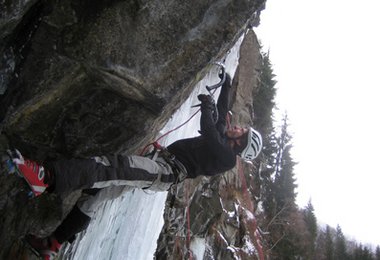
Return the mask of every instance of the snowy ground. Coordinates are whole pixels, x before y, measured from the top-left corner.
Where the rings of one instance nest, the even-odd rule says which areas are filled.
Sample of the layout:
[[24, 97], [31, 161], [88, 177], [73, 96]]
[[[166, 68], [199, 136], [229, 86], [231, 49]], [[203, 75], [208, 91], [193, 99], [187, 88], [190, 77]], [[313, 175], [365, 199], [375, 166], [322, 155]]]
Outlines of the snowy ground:
[[[73, 244], [65, 253], [65, 258], [84, 260], [88, 259], [94, 260], [99, 259], [106, 260], [115, 259], [147, 260], [152, 259], [156, 248], [156, 243], [163, 224], [163, 214], [167, 192], [155, 193], [148, 191], [134, 190], [115, 200], [106, 203], [100, 207], [96, 215], [91, 222], [89, 227], [83, 234], [81, 239], [77, 239]], [[161, 132], [163, 134], [181, 124], [193, 115], [198, 109], [190, 107], [193, 105], [198, 104], [197, 95], [201, 93], [207, 93], [205, 86], [214, 84], [219, 82], [218, 73], [218, 67], [215, 66], [206, 77], [200, 81], [187, 101], [176, 112]], [[169, 135], [166, 140], [159, 141], [161, 144], [166, 145], [181, 138], [189, 137], [198, 135], [200, 112], [190, 122], [183, 127]], [[225, 62], [227, 72], [233, 77], [238, 61], [238, 53], [242, 37], [229, 53]], [[202, 252], [203, 243], [195, 243], [192, 247], [195, 251]], [[200, 256], [196, 259], [202, 259], [204, 256]], [[215, 98], [219, 93], [217, 91]]]

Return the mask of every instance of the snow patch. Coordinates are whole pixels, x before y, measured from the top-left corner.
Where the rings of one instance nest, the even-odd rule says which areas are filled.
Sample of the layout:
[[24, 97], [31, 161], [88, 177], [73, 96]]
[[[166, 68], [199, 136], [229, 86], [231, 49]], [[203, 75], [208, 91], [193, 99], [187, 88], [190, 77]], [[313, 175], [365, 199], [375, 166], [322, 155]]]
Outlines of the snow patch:
[[247, 209], [244, 209], [244, 213], [246, 218], [246, 220], [251, 221], [255, 220], [255, 216]]
[[200, 260], [204, 258], [204, 254], [206, 249], [206, 242], [205, 238], [202, 238], [196, 237], [192, 239], [190, 246], [190, 248], [193, 254], [194, 258], [194, 260]]
[[243, 247], [242, 248], [243, 251], [249, 255], [253, 255], [256, 251], [256, 249], [254, 245], [248, 236], [246, 235], [244, 238], [244, 240], [245, 242]]

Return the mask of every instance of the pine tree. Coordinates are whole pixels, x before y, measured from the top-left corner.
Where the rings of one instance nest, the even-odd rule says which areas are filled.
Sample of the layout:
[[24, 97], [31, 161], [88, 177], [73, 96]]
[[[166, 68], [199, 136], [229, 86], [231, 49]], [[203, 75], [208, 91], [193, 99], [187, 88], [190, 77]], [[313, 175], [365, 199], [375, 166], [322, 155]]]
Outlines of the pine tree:
[[256, 97], [253, 105], [254, 111], [254, 125], [264, 133], [264, 135], [269, 135], [272, 131], [273, 123], [273, 110], [275, 107], [275, 98], [277, 90], [275, 86], [277, 82], [274, 78], [277, 76], [273, 72], [272, 65], [269, 57], [269, 53], [262, 53], [262, 64], [260, 74], [260, 80], [258, 85]]
[[305, 236], [307, 230], [302, 213], [298, 209], [295, 202], [296, 196], [295, 190], [296, 186], [293, 172], [295, 164], [291, 155], [291, 136], [288, 130], [288, 120], [286, 115], [281, 126], [281, 131], [279, 135], [276, 139], [276, 153], [274, 157], [274, 164], [272, 168], [274, 171], [274, 179], [271, 185], [271, 194], [266, 194], [271, 200], [271, 212], [268, 212], [271, 219], [267, 226], [271, 234], [273, 251], [271, 256], [278, 257], [282, 259], [295, 259], [302, 256], [305, 251]]
[[326, 246], [327, 248], [326, 241], [326, 232], [322, 229], [319, 228], [317, 232], [318, 233], [317, 236], [315, 248], [315, 256], [311, 259], [319, 260], [323, 260], [327, 259], [326, 254]]
[[275, 213], [274, 207], [273, 190], [274, 169], [273, 167], [275, 160], [274, 156], [277, 150], [276, 139], [276, 135], [272, 120], [273, 110], [275, 107], [276, 83], [275, 77], [269, 57], [269, 53], [262, 53], [262, 64], [260, 74], [259, 86], [258, 86], [253, 105], [254, 115], [254, 125], [259, 130], [263, 137], [264, 141], [263, 140], [264, 145], [260, 155], [261, 169], [259, 175], [261, 199], [265, 214], [267, 223], [272, 219]]
[[361, 244], [360, 244], [356, 246], [353, 253], [353, 259], [356, 260], [361, 260], [363, 256], [363, 249]]
[[356, 245], [351, 256], [351, 259], [356, 260], [370, 260], [379, 259], [379, 255], [378, 255], [380, 252], [377, 246], [376, 251], [374, 256], [370, 248], [366, 246], [364, 246], [360, 243], [358, 246], [356, 243]]
[[305, 255], [306, 255], [307, 259], [313, 259], [315, 255], [315, 248], [318, 231], [318, 228], [317, 219], [314, 212], [314, 208], [311, 202], [311, 200], [309, 200], [308, 204], [305, 208], [303, 212], [304, 216], [304, 219], [308, 233], [308, 238], [307, 251]]
[[281, 133], [277, 140], [278, 149], [277, 152], [275, 170], [275, 179], [274, 183], [276, 188], [275, 189], [275, 199], [277, 204], [277, 208], [280, 209], [287, 207], [295, 207], [295, 203], [296, 195], [295, 190], [297, 186], [295, 183], [295, 179], [293, 169], [296, 164], [293, 160], [291, 156], [291, 150], [292, 146], [291, 141], [291, 136], [288, 130], [288, 122], [287, 115], [285, 115], [283, 121], [281, 129]]
[[378, 246], [376, 247], [375, 256], [375, 260], [380, 260], [380, 246]]
[[326, 244], [325, 253], [326, 260], [333, 260], [334, 254], [334, 250], [333, 235], [332, 235], [330, 226], [327, 225], [325, 231], [325, 240]]
[[366, 246], [363, 249], [363, 253], [362, 260], [373, 260], [372, 254], [370, 249]]
[[348, 257], [346, 245], [346, 240], [342, 231], [339, 225], [338, 225], [336, 229], [336, 235], [335, 246], [334, 255], [336, 260], [347, 260]]

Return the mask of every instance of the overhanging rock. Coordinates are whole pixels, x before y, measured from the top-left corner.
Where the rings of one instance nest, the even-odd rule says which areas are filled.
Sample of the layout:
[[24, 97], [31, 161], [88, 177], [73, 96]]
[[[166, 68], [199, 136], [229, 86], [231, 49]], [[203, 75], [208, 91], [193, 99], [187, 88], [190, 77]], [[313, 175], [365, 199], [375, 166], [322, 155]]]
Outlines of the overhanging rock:
[[[134, 151], [152, 138], [188, 94], [197, 81], [207, 70], [211, 62], [219, 60], [256, 15], [263, 1], [259, 0], [253, 1], [176, 1], [172, 0], [132, 1], [37, 1], [38, 8], [29, 7], [26, 3], [22, 11], [26, 15], [16, 16], [10, 32], [2, 34], [1, 52], [11, 49], [15, 55], [14, 68], [4, 74], [11, 79], [7, 84], [5, 94], [0, 96], [1, 131], [5, 132], [13, 144], [31, 152], [43, 149], [57, 155], [87, 155], [98, 153], [116, 152], [121, 150]], [[24, 41], [22, 50], [16, 49], [21, 45], [20, 41]], [[2, 24], [2, 31], [6, 31], [6, 25]], [[34, 24], [32, 30], [27, 25]]]

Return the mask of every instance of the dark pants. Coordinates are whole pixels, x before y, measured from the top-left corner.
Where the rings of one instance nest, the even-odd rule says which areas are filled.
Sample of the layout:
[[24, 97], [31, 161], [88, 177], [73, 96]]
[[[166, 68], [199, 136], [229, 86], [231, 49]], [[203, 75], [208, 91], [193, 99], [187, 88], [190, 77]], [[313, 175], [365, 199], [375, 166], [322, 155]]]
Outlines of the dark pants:
[[91, 159], [79, 159], [63, 160], [46, 164], [46, 166], [54, 175], [55, 183], [54, 188], [54, 192], [60, 194], [80, 189], [85, 191], [73, 209], [64, 220], [54, 233], [56, 239], [60, 242], [70, 241], [75, 235], [87, 228], [90, 220], [98, 207], [102, 202], [116, 198], [128, 191], [135, 188], [142, 188], [157, 191], [165, 191], [169, 189], [175, 180], [172, 168], [163, 158], [159, 157], [154, 161], [148, 158], [139, 156], [128, 156], [117, 155], [111, 156], [95, 157]]

